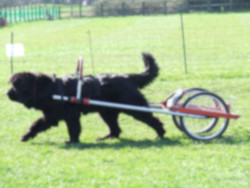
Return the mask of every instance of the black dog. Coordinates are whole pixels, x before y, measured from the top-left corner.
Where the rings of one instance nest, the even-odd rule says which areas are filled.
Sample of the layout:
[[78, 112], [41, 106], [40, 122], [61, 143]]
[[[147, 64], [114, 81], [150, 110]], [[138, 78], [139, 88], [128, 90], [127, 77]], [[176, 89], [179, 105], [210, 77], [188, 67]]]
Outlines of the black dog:
[[[165, 132], [162, 123], [150, 113], [146, 113], [128, 110], [108, 108], [95, 106], [88, 106], [72, 104], [65, 102], [55, 101], [51, 98], [53, 94], [72, 96], [76, 96], [77, 78], [71, 74], [60, 78], [51, 75], [41, 74], [36, 75], [35, 73], [27, 72], [14, 74], [9, 80], [12, 85], [12, 87], [7, 94], [11, 100], [19, 102], [23, 104], [28, 108], [34, 108], [42, 111], [43, 115], [31, 125], [27, 133], [23, 135], [21, 141], [26, 141], [31, 138], [34, 138], [39, 132], [44, 131], [53, 126], [57, 126], [59, 120], [63, 120], [66, 122], [70, 138], [69, 142], [79, 142], [79, 138], [81, 130], [80, 120], [79, 122], [81, 111], [84, 115], [90, 112], [98, 112], [104, 121], [108, 126], [110, 130], [109, 134], [98, 139], [99, 140], [113, 137], [118, 138], [121, 132], [118, 123], [118, 116], [121, 111], [147, 124], [157, 132], [158, 137], [163, 138]], [[83, 76], [82, 97], [85, 97], [98, 100], [142, 106], [148, 106], [148, 103], [138, 89], [143, 88], [153, 81], [153, 80], [158, 74], [158, 67], [153, 56], [150, 54], [143, 54], [143, 59], [146, 67], [145, 71], [139, 74], [129, 74], [125, 75], [115, 74], [102, 74], [95, 77], [91, 76]]]

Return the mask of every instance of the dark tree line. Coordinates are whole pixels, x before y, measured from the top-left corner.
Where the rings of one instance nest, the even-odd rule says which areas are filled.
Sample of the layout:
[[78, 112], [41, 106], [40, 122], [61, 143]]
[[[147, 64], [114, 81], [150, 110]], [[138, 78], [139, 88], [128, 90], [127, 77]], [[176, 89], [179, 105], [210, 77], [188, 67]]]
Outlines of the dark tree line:
[[[48, 3], [55, 4], [70, 4], [68, 3], [78, 4], [82, 3], [84, 0], [6, 0], [1, 0], [0, 3], [0, 8], [5, 7], [19, 6], [23, 5], [36, 4]], [[249, 3], [250, 0], [233, 0], [233, 2], [237, 4], [238, 3]], [[85, 0], [85, 1], [89, 2], [87, 3], [90, 4], [91, 4], [95, 2], [102, 1], [102, 0]], [[218, 3], [222, 0], [213, 0], [213, 3], [218, 2]], [[113, 0], [110, 0], [108, 1], [112, 3]], [[115, 0], [116, 2], [119, 1], [119, 0]], [[121, 0], [121, 2], [125, 0]], [[168, 1], [170, 0], [166, 0], [164, 1]], [[152, 0], [153, 3], [154, 0]], [[201, 0], [203, 1], [205, 0]]]

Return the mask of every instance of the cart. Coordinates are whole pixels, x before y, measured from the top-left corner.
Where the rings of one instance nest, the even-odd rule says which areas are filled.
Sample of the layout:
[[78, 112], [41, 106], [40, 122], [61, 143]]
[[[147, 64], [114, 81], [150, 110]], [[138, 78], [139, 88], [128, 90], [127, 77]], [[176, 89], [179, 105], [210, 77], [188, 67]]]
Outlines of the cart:
[[138, 106], [127, 104], [123, 104], [105, 101], [95, 100], [87, 98], [81, 98], [82, 88], [82, 82], [83, 61], [82, 57], [80, 57], [77, 65], [76, 76], [78, 80], [77, 88], [76, 92], [76, 96], [69, 96], [53, 95], [52, 97], [54, 100], [65, 101], [69, 102], [73, 104], [90, 105], [100, 106], [109, 108], [113, 108], [138, 111], [148, 113], [160, 113], [165, 114], [172, 115], [173, 121], [177, 128], [181, 131], [185, 133], [191, 138], [195, 140], [200, 140], [204, 141], [213, 139], [219, 137], [224, 133], [228, 126], [230, 119], [237, 119], [241, 116], [234, 114], [230, 113], [230, 105], [225, 103], [223, 99], [219, 96], [205, 89], [199, 88], [191, 88], [186, 90], [178, 89], [167, 97], [163, 102], [159, 103], [149, 103], [148, 106]]

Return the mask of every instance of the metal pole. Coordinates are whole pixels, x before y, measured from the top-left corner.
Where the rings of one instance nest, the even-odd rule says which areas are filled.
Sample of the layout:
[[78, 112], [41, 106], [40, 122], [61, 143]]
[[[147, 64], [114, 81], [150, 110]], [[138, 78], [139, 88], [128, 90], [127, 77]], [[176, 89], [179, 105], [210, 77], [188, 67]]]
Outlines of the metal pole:
[[101, 3], [100, 8], [100, 16], [103, 17], [104, 15], [104, 5], [105, 4]]
[[82, 4], [80, 2], [79, 7], [79, 17], [82, 17]]
[[91, 33], [92, 32], [88, 31], [89, 41], [89, 45], [91, 58], [92, 70], [93, 74], [95, 74], [94, 65], [93, 55], [92, 44]]
[[[180, 112], [177, 112], [164, 109], [157, 109], [151, 108], [144, 106], [138, 106], [127, 104], [123, 104], [111, 102], [107, 102], [85, 98], [80, 101], [76, 100], [76, 98], [72, 97], [58, 95], [54, 95], [51, 97], [55, 100], [71, 102], [72, 104], [71, 99], [73, 98], [74, 103], [77, 102], [75, 103], [86, 105], [90, 105], [106, 107], [120, 109], [126, 110], [130, 110], [142, 112], [151, 113], [155, 112], [156, 113], [168, 114], [172, 115], [189, 117], [196, 118], [204, 119], [206, 117], [202, 115], [189, 114]], [[78, 103], [81, 102], [83, 103]]]
[[82, 88], [82, 83], [83, 83], [82, 79], [83, 63], [83, 59], [80, 55], [78, 62], [78, 69], [77, 67], [78, 71], [77, 69], [78, 73], [77, 72], [78, 76], [77, 74], [78, 79], [77, 86], [77, 92], [76, 90], [77, 95], [77, 99], [79, 102], [81, 98]]
[[182, 34], [183, 48], [184, 61], [185, 69], [185, 73], [188, 73], [187, 66], [186, 50], [185, 40], [184, 27], [183, 19], [182, 6], [180, 6], [180, 12], [181, 26]]
[[11, 74], [13, 74], [14, 70], [13, 63], [14, 49], [14, 34], [15, 33], [11, 32], [11, 56], [10, 60], [11, 68]]
[[72, 1], [70, 6], [71, 8], [71, 19], [73, 16], [73, 6]]
[[234, 10], [233, 9], [233, 0], [230, 0], [229, 4], [230, 2], [230, 11]]
[[167, 14], [167, 1], [165, 1], [163, 2], [164, 6], [163, 11], [164, 9], [164, 14]]

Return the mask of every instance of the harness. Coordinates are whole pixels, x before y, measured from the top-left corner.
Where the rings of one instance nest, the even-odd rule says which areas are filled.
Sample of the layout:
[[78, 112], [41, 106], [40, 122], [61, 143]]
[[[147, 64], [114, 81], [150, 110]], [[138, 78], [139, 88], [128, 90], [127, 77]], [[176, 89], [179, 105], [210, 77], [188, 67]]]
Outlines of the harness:
[[[76, 96], [78, 95], [79, 98], [81, 98], [82, 94], [89, 95], [91, 95], [87, 97], [91, 97], [91, 98], [100, 96], [101, 94], [100, 88], [100, 84], [97, 78], [93, 77], [95, 76], [87, 75], [89, 76], [87, 76], [82, 77], [82, 80], [80, 86], [78, 81], [76, 91]], [[56, 86], [55, 89], [56, 92], [60, 97], [62, 101], [65, 96], [64, 84], [64, 79], [62, 78], [56, 78], [56, 76], [54, 76], [54, 82]], [[89, 91], [84, 91], [84, 85], [85, 83], [87, 88], [85, 88]], [[87, 87], [88, 83], [90, 86], [90, 88]], [[81, 88], [80, 90], [79, 92], [79, 88]]]
[[62, 79], [60, 79], [55, 77], [56, 90], [58, 91], [60, 96], [61, 96], [61, 99], [63, 99], [64, 93], [63, 83]]

